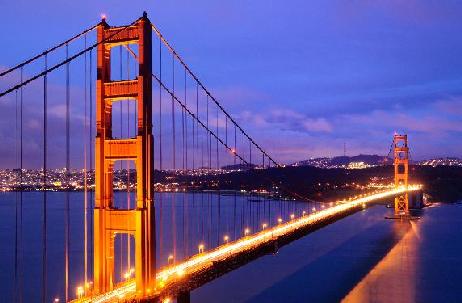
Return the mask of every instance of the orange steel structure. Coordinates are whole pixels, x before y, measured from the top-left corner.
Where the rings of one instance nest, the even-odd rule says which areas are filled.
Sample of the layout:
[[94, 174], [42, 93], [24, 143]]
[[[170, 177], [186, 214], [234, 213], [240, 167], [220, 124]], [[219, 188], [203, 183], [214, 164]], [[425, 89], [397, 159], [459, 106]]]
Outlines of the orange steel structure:
[[[395, 186], [396, 188], [404, 186], [407, 190], [408, 187], [409, 166], [409, 153], [408, 140], [407, 135], [403, 135], [395, 134], [393, 139], [394, 159], [394, 164]], [[404, 215], [408, 215], [409, 209], [409, 201], [408, 192], [406, 191], [401, 194], [395, 197], [395, 215], [403, 216]]]
[[[145, 12], [142, 17], [132, 25], [121, 27], [109, 27], [104, 18], [99, 25], [97, 31], [97, 86], [96, 108], [95, 187], [94, 230], [94, 293], [104, 293], [114, 288], [114, 244], [116, 234], [128, 234], [135, 237], [135, 277], [137, 293], [141, 296], [147, 295], [154, 284], [155, 274], [155, 217], [153, 199], [153, 146], [152, 123], [152, 39], [151, 24]], [[114, 209], [113, 198], [113, 168], [116, 160], [134, 160], [137, 174], [136, 207], [132, 209]], [[137, 43], [138, 49], [139, 74], [135, 80], [111, 81], [111, 47]], [[138, 110], [136, 138], [114, 139], [112, 135], [112, 105], [114, 101], [127, 100], [136, 100]]]

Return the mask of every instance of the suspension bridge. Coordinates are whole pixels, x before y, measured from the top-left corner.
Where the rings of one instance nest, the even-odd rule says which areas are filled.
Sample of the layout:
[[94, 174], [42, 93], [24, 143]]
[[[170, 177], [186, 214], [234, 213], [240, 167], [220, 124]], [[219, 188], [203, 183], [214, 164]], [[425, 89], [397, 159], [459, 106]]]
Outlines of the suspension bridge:
[[[5, 142], [6, 150], [4, 157], [11, 159], [16, 185], [14, 277], [14, 301], [23, 302], [23, 218], [25, 190], [29, 182], [28, 167], [39, 167], [35, 182], [41, 184], [40, 212], [41, 252], [41, 301], [107, 302], [124, 300], [189, 302], [190, 291], [310, 232], [378, 202], [394, 199], [396, 216], [403, 219], [409, 215], [409, 195], [422, 191], [420, 186], [408, 184], [409, 148], [406, 135], [395, 135], [392, 147], [394, 156], [395, 186], [329, 204], [312, 202], [296, 193], [285, 190], [286, 195], [305, 203], [287, 211], [271, 209], [272, 201], [251, 208], [249, 217], [241, 210], [240, 226], [236, 226], [236, 204], [234, 204], [234, 222], [227, 222], [223, 233], [220, 221], [221, 211], [215, 216], [210, 209], [205, 213], [177, 214], [174, 193], [169, 204], [162, 192], [181, 192], [187, 189], [175, 185], [175, 176], [201, 177], [218, 175], [245, 169], [267, 169], [281, 167], [250, 134], [246, 132], [198, 78], [144, 12], [142, 17], [125, 26], [109, 26], [104, 17], [101, 22], [25, 61], [0, 73], [0, 98], [12, 123], [2, 122], [3, 132], [14, 130], [11, 142]], [[49, 210], [52, 192], [58, 187], [63, 191], [63, 237], [64, 273], [62, 297], [47, 292], [48, 285], [62, 283], [48, 279], [51, 250], [48, 235], [51, 225]], [[78, 280], [71, 274], [71, 191], [76, 188], [82, 189], [83, 240], [82, 277]], [[189, 189], [218, 188], [217, 184], [190, 181]], [[53, 170], [62, 166], [62, 180], [56, 180]], [[165, 204], [172, 205], [166, 217]], [[275, 188], [284, 186], [267, 181]], [[81, 174], [72, 173], [82, 166]], [[217, 219], [218, 228], [212, 227]], [[165, 231], [166, 221], [170, 230]]]

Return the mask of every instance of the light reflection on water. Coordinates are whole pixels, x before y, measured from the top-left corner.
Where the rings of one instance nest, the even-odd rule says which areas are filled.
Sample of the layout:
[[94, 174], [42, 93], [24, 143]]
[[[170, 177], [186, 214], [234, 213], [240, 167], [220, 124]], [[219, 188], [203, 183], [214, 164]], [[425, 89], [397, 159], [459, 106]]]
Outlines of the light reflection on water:
[[361, 302], [415, 302], [416, 282], [416, 261], [419, 257], [419, 252], [418, 223], [413, 221], [407, 222], [394, 221], [393, 224], [393, 229], [397, 237], [401, 238], [386, 255], [383, 259], [378, 262], [367, 274], [348, 294], [342, 301], [346, 303]]
[[352, 215], [302, 238], [281, 249], [277, 254], [263, 257], [192, 292], [192, 302], [259, 302], [351, 302], [462, 302], [462, 289], [459, 284], [462, 279], [462, 260], [460, 256], [462, 249], [462, 205], [441, 204], [436, 207], [425, 208], [421, 213], [422, 219], [409, 223], [383, 219], [393, 211], [380, 205]]

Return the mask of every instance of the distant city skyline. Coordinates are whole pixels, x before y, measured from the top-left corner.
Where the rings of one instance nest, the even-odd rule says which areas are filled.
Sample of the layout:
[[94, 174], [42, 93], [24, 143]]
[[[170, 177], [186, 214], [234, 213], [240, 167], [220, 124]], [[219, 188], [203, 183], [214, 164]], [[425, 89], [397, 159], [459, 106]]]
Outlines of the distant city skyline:
[[[144, 10], [209, 89], [239, 122], [276, 160], [287, 164], [314, 157], [343, 155], [345, 142], [348, 155], [365, 154], [387, 154], [394, 132], [408, 133], [413, 158], [417, 160], [441, 157], [461, 157], [462, 145], [462, 64], [462, 43], [458, 29], [462, 28], [462, 3], [449, 2], [433, 3], [425, 1], [382, 1], [348, 4], [344, 1], [294, 1], [289, 4], [270, 1], [232, 2], [197, 1], [193, 4], [174, 1], [156, 4], [133, 1], [128, 5], [123, 3], [82, 1], [67, 3], [46, 0], [41, 2], [22, 1], [3, 3], [2, 10], [9, 34], [3, 37], [4, 48], [0, 60], [0, 71], [26, 59], [98, 22], [102, 13], [106, 14], [110, 25], [126, 24], [141, 15]], [[28, 159], [26, 165], [40, 167], [40, 112], [35, 109], [41, 106], [41, 82], [30, 85], [26, 107], [25, 137], [29, 143], [25, 155]], [[83, 96], [82, 71], [75, 71], [70, 80], [77, 91], [72, 97], [74, 121], [71, 129], [76, 143], [82, 135], [81, 128], [83, 109], [78, 103]], [[57, 154], [62, 149], [63, 100], [50, 100], [50, 130], [59, 137], [52, 144]], [[11, 146], [15, 144], [14, 124], [0, 130], [0, 167], [11, 167], [16, 155], [11, 154]], [[1, 103], [0, 119], [14, 116], [14, 94]], [[82, 167], [80, 146], [73, 146], [72, 167]], [[50, 77], [50, 89], [64, 96], [64, 84]], [[61, 167], [62, 159], [58, 155], [59, 163], [53, 163], [55, 157], [50, 154], [51, 166]], [[7, 83], [0, 83], [2, 89]]]

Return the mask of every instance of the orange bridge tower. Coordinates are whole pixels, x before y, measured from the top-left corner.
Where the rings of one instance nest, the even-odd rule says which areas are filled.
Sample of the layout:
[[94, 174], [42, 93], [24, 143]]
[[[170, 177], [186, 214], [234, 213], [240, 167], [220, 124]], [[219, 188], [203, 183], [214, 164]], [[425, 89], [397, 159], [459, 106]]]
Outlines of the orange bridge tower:
[[[151, 24], [145, 12], [142, 17], [132, 25], [120, 27], [109, 27], [104, 18], [99, 25], [97, 31], [97, 74], [95, 164], [94, 246], [94, 293], [104, 293], [114, 288], [114, 244], [116, 234], [128, 234], [135, 237], [135, 278], [138, 295], [146, 295], [154, 284], [155, 274], [155, 234], [153, 194], [153, 146], [152, 123], [152, 39]], [[113, 197], [113, 174], [114, 162], [119, 160], [130, 160], [134, 161], [137, 173], [136, 205], [134, 209], [115, 209]], [[138, 51], [139, 74], [134, 80], [111, 81], [111, 47], [137, 43]], [[132, 100], [136, 102], [138, 110], [136, 136], [132, 138], [120, 139], [114, 139], [112, 135], [112, 103], [122, 100]]]
[[[409, 153], [408, 140], [407, 135], [403, 135], [395, 134], [393, 139], [394, 161], [394, 165], [395, 187], [399, 187], [403, 186], [408, 187], [409, 166]], [[409, 211], [409, 199], [408, 194], [406, 191], [395, 198], [395, 215], [402, 216], [408, 215]]]

